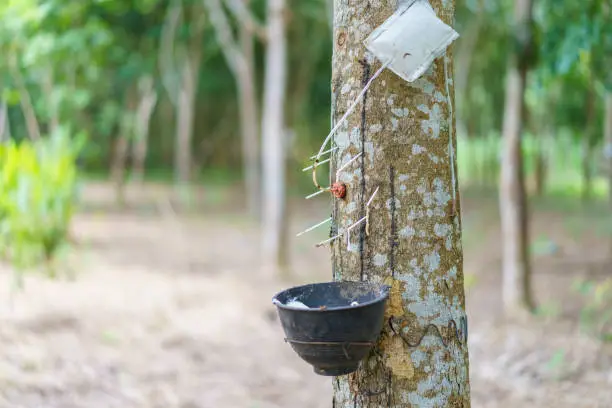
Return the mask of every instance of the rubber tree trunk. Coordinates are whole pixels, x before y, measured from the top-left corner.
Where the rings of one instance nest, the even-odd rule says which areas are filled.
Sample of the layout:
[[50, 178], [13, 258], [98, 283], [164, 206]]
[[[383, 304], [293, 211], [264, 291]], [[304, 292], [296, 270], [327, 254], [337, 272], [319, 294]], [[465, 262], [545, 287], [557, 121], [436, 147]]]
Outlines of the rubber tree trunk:
[[612, 91], [610, 91], [605, 94], [605, 126], [604, 130], [605, 146], [605, 156], [607, 160], [608, 184], [609, 191], [608, 191], [610, 203], [612, 207]]
[[284, 16], [285, 0], [269, 0], [268, 5], [266, 67], [264, 89], [264, 95], [262, 129], [262, 159], [263, 177], [262, 234], [264, 265], [282, 270], [287, 267], [287, 246], [283, 236], [286, 230], [284, 223], [286, 223], [285, 160], [286, 151], [285, 146], [284, 112], [286, 81], [286, 38]]
[[[334, 142], [338, 148], [333, 157], [332, 172], [360, 152], [364, 156], [341, 173], [340, 180], [348, 187], [345, 199], [334, 199], [331, 234], [345, 234], [348, 227], [366, 215], [366, 203], [377, 187], [378, 193], [370, 207], [368, 229], [364, 223], [352, 230], [349, 248], [345, 235], [332, 243], [333, 280], [386, 282], [392, 286], [381, 339], [356, 373], [334, 378], [334, 408], [470, 407], [467, 345], [461, 339], [465, 333], [460, 322], [465, 318], [465, 305], [459, 195], [457, 177], [452, 54], [448, 54], [437, 60], [432, 70], [410, 85], [388, 70], [373, 83], [362, 102], [335, 135]], [[334, 0], [334, 45], [332, 87], [333, 121], [341, 117], [380, 63], [366, 57], [362, 41], [366, 35], [394, 12], [398, 1]], [[431, 0], [431, 4], [442, 19], [450, 25], [454, 17], [454, 1]], [[460, 335], [446, 327], [453, 322], [457, 324]], [[411, 347], [405, 342], [416, 343], [425, 332], [425, 336], [418, 346]], [[441, 335], [428, 325], [435, 325]]]
[[[502, 245], [503, 295], [504, 309], [508, 315], [523, 314], [525, 310], [531, 311], [534, 307], [531, 291], [531, 274], [529, 250], [528, 211], [526, 199], [523, 160], [521, 145], [523, 127], [524, 95], [528, 70], [527, 51], [514, 53], [508, 60], [505, 107], [503, 126], [503, 151], [500, 190], [500, 210], [502, 233]], [[524, 31], [532, 18], [532, 0], [515, 0], [515, 20], [516, 28], [515, 38], [522, 38]], [[524, 51], [530, 45], [527, 41]]]

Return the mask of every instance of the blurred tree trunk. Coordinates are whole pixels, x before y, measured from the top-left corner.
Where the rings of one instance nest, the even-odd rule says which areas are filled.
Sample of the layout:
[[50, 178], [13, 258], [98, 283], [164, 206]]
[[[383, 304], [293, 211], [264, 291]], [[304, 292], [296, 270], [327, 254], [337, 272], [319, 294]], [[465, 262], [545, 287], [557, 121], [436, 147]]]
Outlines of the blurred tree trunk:
[[9, 58], [9, 69], [20, 97], [20, 104], [24, 118], [29, 138], [33, 141], [38, 141], [41, 137], [41, 132], [40, 127], [32, 100], [19, 66], [16, 55], [11, 55]]
[[586, 105], [586, 124], [584, 133], [582, 139], [582, 182], [582, 199], [586, 201], [590, 200], [592, 196], [593, 168], [594, 155], [593, 142], [593, 135], [595, 131], [596, 115], [595, 102], [596, 104], [596, 94], [593, 82], [590, 79]]
[[[220, 0], [206, 0], [206, 4], [210, 13], [212, 22], [227, 63], [231, 70], [237, 83], [240, 121], [243, 164], [243, 176], [248, 210], [253, 216], [258, 218], [260, 214], [260, 197], [261, 185], [259, 153], [259, 134], [258, 111], [256, 91], [254, 44], [254, 17], [242, 18], [239, 30], [239, 41], [235, 39]], [[246, 0], [241, 6], [233, 0], [229, 0], [235, 13], [243, 16], [249, 12], [248, 7], [250, 0]]]
[[[177, 186], [181, 186], [190, 182], [192, 170], [192, 144], [194, 124], [195, 106], [199, 83], [199, 78], [203, 47], [203, 34], [206, 21], [203, 6], [200, 2], [187, 3], [189, 6], [184, 13], [182, 0], [173, 0], [169, 3], [164, 23], [161, 28], [160, 39], [160, 45], [158, 61], [162, 79], [162, 83], [166, 89], [175, 109], [174, 175]], [[186, 17], [185, 27], [188, 27], [188, 38], [182, 41], [177, 34], [180, 30], [181, 17]]]
[[134, 131], [134, 118], [137, 102], [137, 92], [136, 85], [131, 85], [126, 92], [123, 112], [119, 126], [119, 132], [115, 141], [111, 163], [111, 180], [114, 184], [116, 203], [122, 207], [126, 204], [125, 195], [125, 173], [130, 142], [133, 137]]
[[264, 265], [283, 271], [288, 267], [288, 240], [284, 236], [286, 232], [286, 221], [285, 160], [286, 152], [284, 116], [286, 93], [286, 37], [284, 16], [285, 10], [285, 0], [269, 0], [267, 11], [267, 37], [268, 41], [266, 55], [263, 111], [262, 116], [262, 156], [263, 178], [262, 222], [262, 236]]
[[605, 149], [605, 156], [607, 160], [608, 184], [609, 192], [608, 190], [610, 204], [612, 204], [612, 91], [608, 91], [605, 95], [605, 113], [604, 117], [605, 125], [604, 131]]
[[57, 99], [54, 94], [54, 71], [52, 66], [50, 66], [45, 70], [44, 74], [41, 87], [47, 100], [46, 101], [48, 111], [49, 109], [50, 131], [52, 134], [56, 132], [60, 126], [59, 109], [59, 105]]
[[467, 89], [469, 81], [469, 75], [472, 62], [482, 27], [485, 22], [486, 10], [484, 0], [478, 0], [478, 10], [475, 17], [467, 27], [466, 30], [458, 40], [457, 54], [456, 61], [457, 68], [455, 77], [457, 93], [462, 100], [458, 103], [457, 116], [457, 128], [460, 135], [464, 135], [473, 136], [473, 134], [468, 132], [468, 126], [465, 119], [467, 115], [465, 109], [468, 102], [467, 97], [468, 94]]
[[135, 136], [132, 147], [133, 151], [133, 177], [135, 181], [141, 184], [144, 180], [145, 166], [147, 154], [150, 122], [157, 103], [158, 96], [155, 87], [154, 81], [152, 75], [147, 75], [140, 79], [139, 87], [140, 99], [137, 107]]
[[181, 62], [183, 65], [180, 71], [180, 80], [176, 110], [176, 119], [175, 170], [175, 179], [178, 184], [187, 184], [191, 181], [192, 159], [192, 144], [194, 124], [195, 105], [199, 83], [199, 77], [202, 54], [203, 33], [205, 20], [203, 11], [198, 2], [188, 11], [191, 17], [190, 26], [190, 37]]
[[533, 156], [534, 176], [534, 188], [536, 197], [540, 197], [544, 194], [546, 177], [546, 170], [547, 160], [545, 154], [545, 140], [547, 137], [547, 125], [542, 124], [547, 122], [546, 115], [533, 114], [535, 112], [530, 112], [526, 109], [525, 113], [527, 116], [526, 120], [533, 136], [535, 141], [535, 151]]
[[247, 195], [248, 209], [253, 216], [259, 218], [260, 214], [261, 172], [260, 168], [259, 129], [258, 112], [254, 61], [255, 57], [254, 52], [254, 42], [252, 33], [245, 27], [241, 25], [240, 32], [240, 41], [242, 52], [245, 56], [246, 64], [245, 70], [241, 75], [239, 82], [239, 92], [241, 123], [243, 158], [244, 161], [243, 166], [245, 189]]
[[525, 107], [524, 94], [533, 44], [531, 28], [532, 20], [532, 0], [515, 0], [515, 32], [513, 38], [516, 49], [508, 60], [505, 107], [503, 126], [503, 136], [504, 140], [500, 187], [500, 209], [502, 232], [503, 254], [502, 266], [503, 270], [503, 299], [505, 312], [510, 315], [522, 314], [525, 310], [533, 312], [534, 306], [531, 288], [531, 270], [529, 250], [528, 211], [526, 199], [523, 161], [521, 145], [523, 126], [523, 115]]
[[11, 139], [10, 131], [10, 125], [8, 111], [8, 105], [4, 101], [0, 101], [0, 143]]
[[543, 147], [543, 143], [538, 136], [537, 143], [536, 154], [534, 155], [535, 165], [535, 194], [539, 197], [543, 196], [545, 190], [546, 168], [546, 160], [544, 154]]
[[178, 95], [178, 103], [176, 109], [176, 114], [177, 120], [176, 124], [175, 155], [174, 159], [175, 173], [175, 181], [179, 184], [187, 184], [191, 181], [192, 158], [192, 145], [195, 95], [194, 78], [190, 62], [186, 62], [181, 75], [181, 88]]
[[[467, 343], [460, 341], [465, 333], [460, 321], [466, 317], [462, 263], [460, 205], [456, 166], [453, 73], [452, 53], [449, 49], [447, 55], [437, 59], [431, 72], [409, 86], [400, 78], [387, 70], [375, 81], [356, 110], [340, 128], [335, 136], [336, 151], [333, 155], [332, 171], [360, 152], [364, 156], [341, 174], [340, 180], [346, 184], [347, 196], [344, 200], [334, 199], [332, 234], [345, 234], [348, 227], [366, 215], [366, 203], [378, 187], [378, 193], [370, 206], [369, 236], [364, 222], [353, 230], [349, 247], [345, 235], [332, 243], [333, 280], [385, 282], [392, 287], [387, 307], [383, 332], [376, 347], [356, 373], [333, 379], [334, 394], [332, 406], [338, 408], [470, 407]], [[361, 27], [377, 27], [395, 11], [397, 1], [383, 0], [375, 4], [368, 0], [335, 0], [334, 49], [332, 83], [332, 116], [337, 121], [380, 65], [366, 60]], [[453, 21], [455, 1], [431, 1], [440, 18], [449, 24]], [[453, 321], [457, 323], [459, 334], [447, 328]], [[424, 340], [413, 348], [405, 342], [416, 343], [427, 330]], [[447, 347], [429, 324], [438, 328]]]

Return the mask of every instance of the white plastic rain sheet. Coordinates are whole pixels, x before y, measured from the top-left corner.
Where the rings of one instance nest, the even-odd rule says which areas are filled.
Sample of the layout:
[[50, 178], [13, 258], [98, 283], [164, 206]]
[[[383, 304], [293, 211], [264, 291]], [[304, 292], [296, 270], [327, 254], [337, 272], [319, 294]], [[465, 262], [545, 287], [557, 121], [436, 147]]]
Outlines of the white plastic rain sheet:
[[411, 0], [400, 6], [396, 12], [370, 34], [365, 41], [365, 47], [391, 70], [408, 82], [412, 82], [419, 78], [429, 67], [435, 59], [444, 53], [446, 49], [459, 35], [455, 30], [438, 18], [434, 10], [427, 0]]

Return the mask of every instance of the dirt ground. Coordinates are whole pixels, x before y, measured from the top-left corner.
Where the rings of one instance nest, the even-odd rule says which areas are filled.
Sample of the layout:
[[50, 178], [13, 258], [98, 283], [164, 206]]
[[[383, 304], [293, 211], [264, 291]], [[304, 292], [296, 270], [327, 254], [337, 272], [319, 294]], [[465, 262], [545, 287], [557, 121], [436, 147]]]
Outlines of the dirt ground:
[[[331, 404], [331, 379], [314, 375], [283, 341], [282, 331], [270, 300], [275, 292], [291, 285], [330, 278], [328, 251], [310, 245], [325, 234], [324, 230], [294, 241], [292, 278], [283, 280], [258, 267], [257, 233], [237, 208], [209, 204], [200, 211], [200, 216], [177, 216], [166, 201], [153, 199], [159, 191], [140, 195], [154, 203], [148, 210], [102, 211], [91, 208], [75, 217], [74, 232], [78, 245], [68, 256], [75, 279], [54, 281], [32, 275], [27, 279], [25, 290], [9, 302], [9, 269], [4, 266], [0, 271], [0, 408], [330, 408]], [[576, 318], [582, 303], [569, 287], [578, 276], [599, 279], [612, 271], [608, 258], [608, 242], [592, 231], [598, 220], [592, 215], [539, 210], [533, 217], [533, 235], [551, 238], [558, 249], [535, 258], [535, 288], [542, 310], [553, 310], [527, 323], [509, 324], [500, 317], [500, 253], [495, 201], [469, 197], [464, 199], [465, 271], [467, 276], [472, 404], [473, 408], [612, 407], [612, 350], [580, 332]], [[293, 232], [324, 218], [326, 207], [316, 205], [293, 210]], [[100, 186], [86, 190], [86, 200], [100, 205], [110, 193]]]

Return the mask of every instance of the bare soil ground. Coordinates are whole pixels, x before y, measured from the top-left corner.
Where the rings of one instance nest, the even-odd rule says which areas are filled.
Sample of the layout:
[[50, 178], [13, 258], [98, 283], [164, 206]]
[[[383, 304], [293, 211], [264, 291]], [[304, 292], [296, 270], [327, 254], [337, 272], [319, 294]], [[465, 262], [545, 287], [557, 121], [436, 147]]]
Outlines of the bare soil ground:
[[[329, 279], [328, 251], [311, 246], [325, 231], [294, 241], [292, 277], [283, 280], [258, 267], [258, 235], [237, 206], [210, 204], [199, 211], [200, 216], [176, 216], [167, 201], [153, 199], [163, 194], [153, 188], [131, 196], [154, 204], [146, 211], [89, 211], [78, 215], [73, 226], [78, 245], [69, 256], [69, 267], [76, 273], [75, 280], [50, 281], [37, 275], [28, 277], [25, 290], [9, 304], [9, 269], [5, 266], [0, 271], [0, 408], [322, 408], [331, 406], [331, 380], [314, 374], [283, 341], [283, 334], [270, 300], [274, 292], [293, 284]], [[591, 214], [570, 214], [552, 211], [538, 211], [533, 218], [533, 235], [550, 237], [559, 248], [556, 252], [535, 257], [535, 289], [541, 306], [550, 313], [522, 324], [505, 322], [500, 315], [500, 240], [494, 200], [470, 198], [464, 200], [465, 270], [468, 277], [472, 403], [474, 408], [555, 407], [612, 407], [612, 350], [580, 332], [577, 322], [581, 301], [569, 288], [576, 277], [601, 278], [612, 272], [608, 257], [609, 242], [592, 232], [599, 220]], [[294, 210], [293, 232], [324, 218], [327, 209], [317, 205]], [[86, 201], [99, 204], [110, 194], [104, 185], [86, 188]]]

